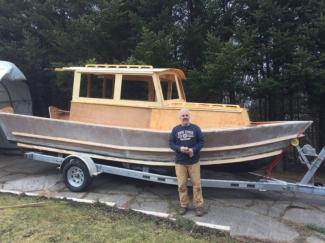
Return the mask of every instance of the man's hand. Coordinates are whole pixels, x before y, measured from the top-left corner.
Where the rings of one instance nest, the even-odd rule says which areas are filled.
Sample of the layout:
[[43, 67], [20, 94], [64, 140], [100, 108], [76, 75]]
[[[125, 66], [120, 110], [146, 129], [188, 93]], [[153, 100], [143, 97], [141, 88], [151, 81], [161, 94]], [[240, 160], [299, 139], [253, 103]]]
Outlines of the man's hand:
[[180, 149], [181, 152], [187, 154], [188, 154], [188, 152], [189, 148], [187, 147], [185, 147], [181, 146]]
[[186, 154], [190, 156], [188, 157], [192, 157], [194, 153], [192, 148], [185, 147], [181, 146], [183, 147], [180, 147], [180, 150], [181, 152]]
[[192, 148], [189, 148], [187, 152], [190, 158], [191, 157], [192, 157], [194, 153]]

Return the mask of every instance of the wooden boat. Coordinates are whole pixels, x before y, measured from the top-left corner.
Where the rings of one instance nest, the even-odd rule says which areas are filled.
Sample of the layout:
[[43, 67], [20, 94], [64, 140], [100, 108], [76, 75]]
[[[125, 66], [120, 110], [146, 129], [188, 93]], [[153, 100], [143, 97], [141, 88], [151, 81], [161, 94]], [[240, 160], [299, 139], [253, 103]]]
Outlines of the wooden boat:
[[46, 118], [14, 114], [7, 112], [0, 112], [0, 124], [8, 140], [14, 142], [20, 147], [64, 154], [79, 152], [92, 154], [93, 158], [137, 165], [170, 167], [174, 165], [174, 152], [168, 147], [168, 137], [172, 127], [179, 123], [178, 112], [180, 108], [186, 107], [191, 110], [191, 122], [197, 124], [202, 128], [205, 138], [205, 146], [201, 152], [201, 162], [202, 166], [213, 165], [252, 165], [257, 168], [271, 162], [277, 156], [289, 145], [291, 140], [302, 136], [304, 131], [311, 125], [312, 121], [251, 122], [246, 109], [236, 105], [196, 103], [187, 102], [182, 82], [186, 77], [180, 69], [164, 68], [155, 68], [151, 66], [131, 65], [108, 65], [87, 65], [83, 67], [67, 67], [56, 70], [74, 72], [73, 90], [70, 111], [61, 110], [55, 107], [49, 107], [50, 118]]

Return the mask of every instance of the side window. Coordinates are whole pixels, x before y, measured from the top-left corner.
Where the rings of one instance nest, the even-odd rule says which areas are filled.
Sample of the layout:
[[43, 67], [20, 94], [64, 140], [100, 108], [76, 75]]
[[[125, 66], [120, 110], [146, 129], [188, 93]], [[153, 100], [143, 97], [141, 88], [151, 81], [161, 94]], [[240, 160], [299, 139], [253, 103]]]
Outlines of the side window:
[[139, 76], [123, 75], [122, 77], [121, 98], [123, 100], [132, 100], [145, 101], [149, 101], [153, 102], [156, 101], [156, 96], [152, 77], [150, 76]]
[[114, 90], [115, 76], [113, 75], [105, 75], [85, 74], [81, 74], [80, 92], [79, 96], [81, 97], [96, 98], [100, 98], [113, 99]]
[[161, 75], [160, 77], [160, 81], [162, 89], [164, 100], [179, 99], [179, 96], [175, 79], [174, 75]]

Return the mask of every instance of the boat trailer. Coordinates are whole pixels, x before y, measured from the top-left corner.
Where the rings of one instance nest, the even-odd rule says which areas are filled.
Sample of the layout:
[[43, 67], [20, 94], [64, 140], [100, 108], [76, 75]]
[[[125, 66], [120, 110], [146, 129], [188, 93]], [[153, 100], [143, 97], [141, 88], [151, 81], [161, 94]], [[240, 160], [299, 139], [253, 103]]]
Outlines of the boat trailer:
[[[177, 185], [177, 178], [173, 176], [163, 175], [149, 172], [148, 168], [144, 169], [143, 171], [107, 165], [94, 162], [91, 154], [77, 153], [64, 157], [61, 155], [57, 156], [45, 154], [41, 152], [26, 152], [25, 157], [32, 160], [41, 161], [58, 165], [60, 170], [63, 174], [64, 181], [66, 185], [71, 191], [78, 192], [85, 191], [90, 185], [94, 177], [102, 173], [110, 174], [132, 178], [148, 181], [172, 185]], [[202, 187], [216, 188], [237, 189], [264, 191], [298, 192], [325, 196], [325, 188], [321, 184], [315, 185], [310, 184], [311, 181], [317, 170], [321, 165], [325, 158], [325, 146], [318, 155], [315, 149], [309, 144], [300, 147], [298, 142], [291, 142], [298, 152], [298, 157], [301, 162], [306, 165], [308, 169], [301, 181], [294, 183], [276, 179], [268, 176], [264, 176], [252, 173], [249, 173], [257, 178], [253, 180], [237, 180], [201, 179]], [[190, 179], [187, 184], [191, 186]]]

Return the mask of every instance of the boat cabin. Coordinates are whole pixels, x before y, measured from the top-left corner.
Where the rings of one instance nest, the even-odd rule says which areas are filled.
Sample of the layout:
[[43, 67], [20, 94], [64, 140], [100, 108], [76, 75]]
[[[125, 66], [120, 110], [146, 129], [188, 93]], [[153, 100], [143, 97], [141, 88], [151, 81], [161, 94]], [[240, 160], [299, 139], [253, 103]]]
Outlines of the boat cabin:
[[171, 68], [156, 68], [146, 65], [98, 65], [90, 64], [83, 67], [66, 67], [55, 70], [58, 71], [69, 71], [74, 72], [73, 90], [70, 111], [64, 111], [54, 107], [49, 108], [51, 118], [56, 119], [63, 119], [82, 122], [126, 127], [168, 130], [179, 123], [178, 114], [179, 109], [186, 107], [191, 109], [191, 121], [199, 125], [203, 128], [214, 128], [237, 127], [248, 126], [250, 123], [247, 110], [236, 105], [197, 103], [186, 102], [186, 98], [183, 86], [185, 75], [182, 70]]

